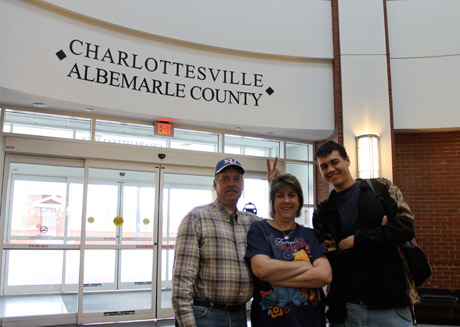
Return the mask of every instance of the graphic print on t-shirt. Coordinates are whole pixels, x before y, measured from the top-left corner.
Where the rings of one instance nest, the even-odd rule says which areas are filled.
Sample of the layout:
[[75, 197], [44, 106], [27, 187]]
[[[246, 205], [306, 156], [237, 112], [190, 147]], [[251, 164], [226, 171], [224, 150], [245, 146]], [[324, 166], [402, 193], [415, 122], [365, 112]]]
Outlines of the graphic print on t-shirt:
[[[260, 305], [263, 311], [266, 311], [273, 319], [290, 313], [292, 305], [300, 307], [310, 305], [317, 307], [319, 300], [316, 289], [310, 289], [287, 287], [275, 285], [271, 285], [270, 289], [266, 291], [260, 291], [261, 298]], [[284, 260], [289, 261], [311, 261], [310, 256], [310, 245], [305, 242], [302, 238], [296, 238], [291, 240], [282, 238], [276, 238], [275, 245], [276, 252], [280, 253]]]

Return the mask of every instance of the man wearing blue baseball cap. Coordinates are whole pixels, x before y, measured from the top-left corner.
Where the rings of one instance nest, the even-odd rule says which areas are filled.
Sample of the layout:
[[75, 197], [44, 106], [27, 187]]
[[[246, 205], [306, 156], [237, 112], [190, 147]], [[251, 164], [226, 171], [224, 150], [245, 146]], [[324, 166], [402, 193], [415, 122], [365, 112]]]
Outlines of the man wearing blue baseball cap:
[[226, 158], [218, 162], [215, 169], [215, 176], [213, 184], [218, 198], [212, 203], [194, 208], [188, 213], [180, 224], [175, 246], [175, 256], [173, 272], [173, 283], [172, 302], [177, 325], [181, 327], [203, 326], [210, 327], [247, 327], [246, 304], [253, 295], [253, 286], [251, 272], [244, 259], [247, 232], [252, 222], [261, 219], [248, 212], [238, 211], [237, 203], [242, 193], [244, 185], [243, 175], [245, 170], [239, 161], [231, 158]]

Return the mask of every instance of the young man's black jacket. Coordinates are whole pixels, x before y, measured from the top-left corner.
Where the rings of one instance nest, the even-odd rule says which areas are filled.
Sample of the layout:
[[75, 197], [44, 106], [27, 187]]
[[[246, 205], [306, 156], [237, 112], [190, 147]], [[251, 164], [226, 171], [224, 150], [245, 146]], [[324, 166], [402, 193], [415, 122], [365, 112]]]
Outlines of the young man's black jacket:
[[[399, 189], [387, 179], [379, 178], [376, 183], [384, 196], [384, 202], [380, 203], [376, 196], [365, 181], [361, 181], [358, 204], [359, 216], [359, 229], [355, 232], [354, 245], [353, 249], [339, 250], [338, 243], [348, 235], [342, 235], [341, 222], [337, 209], [335, 189], [331, 192], [329, 199], [319, 204], [313, 215], [314, 228], [320, 240], [329, 251], [326, 255], [331, 263], [333, 274], [333, 278], [326, 301], [329, 308], [327, 314], [330, 322], [343, 322], [346, 316], [345, 302], [356, 303], [365, 305], [370, 309], [394, 308], [411, 305], [411, 299], [408, 294], [408, 281], [404, 272], [398, 246], [414, 237], [414, 224], [412, 214]], [[387, 215], [388, 222], [383, 226], [382, 222], [384, 215]]]

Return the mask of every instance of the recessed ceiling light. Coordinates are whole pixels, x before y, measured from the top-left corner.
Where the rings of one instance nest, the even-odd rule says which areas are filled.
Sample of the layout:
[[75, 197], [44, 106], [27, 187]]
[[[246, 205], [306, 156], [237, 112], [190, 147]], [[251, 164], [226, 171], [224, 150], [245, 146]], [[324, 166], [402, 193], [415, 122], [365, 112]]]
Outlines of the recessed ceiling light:
[[48, 105], [44, 103], [36, 102], [32, 104], [34, 105], [32, 106], [39, 108], [46, 108]]
[[244, 128], [240, 127], [235, 127], [235, 130], [242, 130]]
[[85, 108], [85, 111], [90, 112], [94, 110], [91, 108]]

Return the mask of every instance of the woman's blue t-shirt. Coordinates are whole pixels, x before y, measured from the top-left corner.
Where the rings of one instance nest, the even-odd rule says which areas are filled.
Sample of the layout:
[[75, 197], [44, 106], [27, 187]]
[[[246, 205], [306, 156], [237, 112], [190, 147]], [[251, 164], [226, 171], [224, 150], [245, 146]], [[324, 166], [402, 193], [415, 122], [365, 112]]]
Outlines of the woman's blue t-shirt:
[[[305, 289], [277, 286], [261, 280], [254, 276], [255, 289], [251, 311], [251, 326], [256, 327], [262, 326], [267, 327], [278, 326], [301, 327], [306, 326], [317, 327], [325, 325], [324, 306], [321, 297], [322, 292], [318, 289]], [[310, 260], [312, 263], [323, 255], [325, 251], [316, 236], [313, 229], [297, 225], [293, 231], [281, 232], [270, 225], [266, 220], [253, 223], [249, 229], [247, 238], [248, 244], [245, 257], [248, 262], [253, 255], [262, 254], [274, 259], [292, 262], [297, 256], [297, 260]]]

